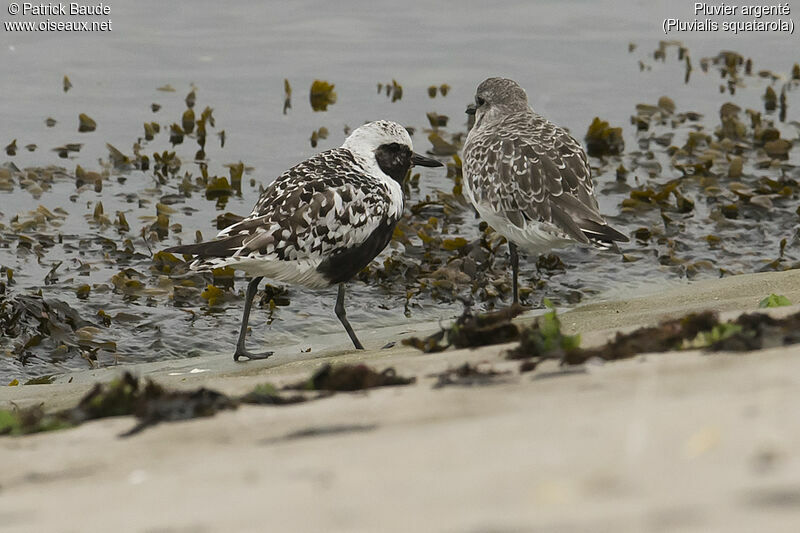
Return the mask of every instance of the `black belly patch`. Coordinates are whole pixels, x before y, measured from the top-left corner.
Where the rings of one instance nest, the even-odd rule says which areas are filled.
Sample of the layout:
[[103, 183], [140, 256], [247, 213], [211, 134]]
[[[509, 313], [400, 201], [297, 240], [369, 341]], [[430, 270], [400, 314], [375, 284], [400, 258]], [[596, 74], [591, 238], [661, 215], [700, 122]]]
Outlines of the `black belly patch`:
[[336, 250], [317, 267], [317, 271], [321, 274], [332, 284], [336, 284], [348, 281], [366, 266], [384, 249], [391, 239], [398, 220], [385, 219], [366, 240], [357, 246]]

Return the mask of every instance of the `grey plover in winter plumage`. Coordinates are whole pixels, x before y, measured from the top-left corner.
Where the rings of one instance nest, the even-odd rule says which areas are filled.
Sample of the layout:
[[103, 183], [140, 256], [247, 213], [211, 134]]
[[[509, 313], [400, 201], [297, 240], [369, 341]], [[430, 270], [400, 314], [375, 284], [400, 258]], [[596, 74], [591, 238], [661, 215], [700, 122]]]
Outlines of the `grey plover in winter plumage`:
[[345, 283], [367, 265], [389, 242], [404, 209], [403, 183], [411, 166], [443, 166], [441, 162], [413, 153], [411, 137], [401, 125], [387, 121], [377, 121], [363, 125], [352, 132], [341, 147], [320, 153], [287, 170], [265, 189], [248, 217], [224, 229], [211, 241], [168, 248], [168, 252], [196, 255], [190, 267], [195, 270], [207, 270], [227, 266], [242, 270], [251, 278], [247, 287], [244, 310], [234, 358], [264, 359], [274, 352], [252, 353], [245, 350], [245, 338], [252, 302], [263, 277], [316, 289], [339, 285], [335, 312], [357, 349], [364, 349], [347, 320], [344, 304]]
[[532, 254], [540, 254], [574, 242], [605, 248], [616, 248], [615, 241], [628, 242], [626, 236], [609, 226], [599, 211], [586, 154], [578, 142], [563, 129], [534, 112], [529, 105], [526, 93], [513, 79], [489, 78], [478, 86], [474, 104], [470, 104], [466, 112], [475, 115], [475, 122], [467, 137], [463, 151], [463, 185], [467, 197], [485, 221], [508, 240], [513, 273], [513, 301], [518, 303], [518, 247]]

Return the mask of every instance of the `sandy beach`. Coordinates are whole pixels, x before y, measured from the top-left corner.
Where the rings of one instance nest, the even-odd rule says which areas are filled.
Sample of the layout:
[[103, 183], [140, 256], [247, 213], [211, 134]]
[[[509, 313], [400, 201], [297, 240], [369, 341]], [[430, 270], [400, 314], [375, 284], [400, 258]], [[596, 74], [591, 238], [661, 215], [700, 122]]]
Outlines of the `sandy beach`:
[[[800, 399], [800, 348], [792, 347], [741, 354], [674, 353], [642, 355], [630, 360], [565, 369], [547, 363], [531, 373], [518, 374], [517, 363], [501, 358], [508, 345], [427, 355], [405, 346], [354, 352], [343, 335], [311, 340], [312, 352], [300, 354], [297, 346], [280, 347], [270, 360], [235, 364], [229, 355], [78, 372], [61, 376], [51, 385], [0, 388], [0, 406], [42, 404], [50, 410], [71, 406], [97, 381], [108, 381], [125, 369], [173, 388], [209, 387], [230, 394], [241, 394], [260, 383], [286, 384], [306, 377], [323, 362], [365, 362], [379, 371], [391, 365], [401, 375], [418, 377], [414, 385], [340, 394], [322, 400], [284, 407], [243, 406], [210, 418], [158, 425], [128, 439], [117, 436], [134, 425], [133, 417], [105, 419], [62, 431], [0, 440], [0, 530], [21, 531], [364, 531], [794, 531], [800, 517], [800, 431], [793, 408]], [[757, 310], [759, 299], [772, 292], [800, 302], [800, 271], [736, 276], [681, 285], [651, 296], [589, 304], [560, 314], [565, 329], [582, 334], [583, 345], [600, 344], [614, 333], [704, 308], [719, 311], [726, 317]], [[433, 389], [434, 374], [467, 361], [513, 371], [492, 385]], [[434, 331], [426, 324], [413, 328], [388, 328], [364, 333], [367, 347]], [[770, 311], [778, 315], [798, 311], [795, 305]]]

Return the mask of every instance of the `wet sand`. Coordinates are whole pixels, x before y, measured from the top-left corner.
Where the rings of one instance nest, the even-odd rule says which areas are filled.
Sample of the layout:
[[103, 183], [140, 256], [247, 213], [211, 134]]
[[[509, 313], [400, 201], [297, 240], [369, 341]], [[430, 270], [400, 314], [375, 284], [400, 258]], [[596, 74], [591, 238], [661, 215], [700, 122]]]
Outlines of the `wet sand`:
[[[432, 388], [433, 374], [467, 361], [489, 361], [496, 370], [517, 369], [517, 363], [503, 360], [501, 354], [509, 345], [425, 355], [403, 346], [380, 350], [387, 341], [433, 332], [437, 326], [430, 324], [359, 331], [368, 351], [354, 353], [343, 334], [310, 339], [305, 345], [278, 347], [276, 357], [263, 361], [235, 364], [229, 354], [124, 367], [169, 387], [207, 387], [238, 395], [265, 381], [279, 385], [305, 378], [321, 363], [364, 361], [379, 370], [392, 365], [400, 375], [417, 375], [416, 385], [354, 393], [289, 407], [245, 407], [210, 418], [156, 426], [128, 439], [116, 437], [133, 426], [133, 418], [104, 419], [66, 431], [0, 440], [0, 528], [13, 531], [250, 531], [262, 530], [331, 531], [793, 531], [800, 517], [800, 430], [794, 409], [800, 399], [800, 346], [741, 355], [687, 352], [652, 355], [565, 372], [552, 363], [489, 386]], [[738, 276], [686, 284], [650, 296], [585, 305], [559, 315], [565, 328], [582, 334], [584, 345], [600, 344], [614, 332], [703, 309], [714, 309], [726, 316], [757, 310], [758, 301], [773, 291], [800, 303], [800, 271]], [[72, 405], [97, 381], [109, 381], [123, 367], [65, 374], [51, 385], [0, 388], [0, 406], [43, 404], [50, 410]], [[771, 311], [779, 315], [799, 310], [796, 306]]]

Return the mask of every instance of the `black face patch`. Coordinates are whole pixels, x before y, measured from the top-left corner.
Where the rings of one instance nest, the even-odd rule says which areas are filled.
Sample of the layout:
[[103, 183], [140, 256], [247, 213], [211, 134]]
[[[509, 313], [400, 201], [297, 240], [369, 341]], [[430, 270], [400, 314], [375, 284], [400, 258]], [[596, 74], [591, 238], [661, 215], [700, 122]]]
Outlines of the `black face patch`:
[[397, 182], [402, 184], [411, 166], [412, 151], [409, 147], [398, 143], [392, 143], [379, 146], [375, 151], [375, 156], [379, 166], [384, 173], [392, 178]]

